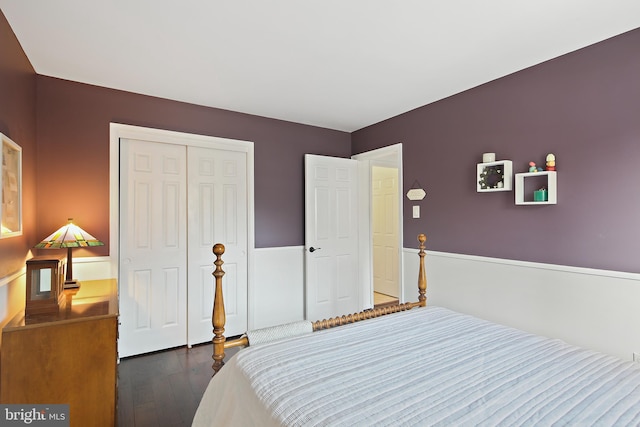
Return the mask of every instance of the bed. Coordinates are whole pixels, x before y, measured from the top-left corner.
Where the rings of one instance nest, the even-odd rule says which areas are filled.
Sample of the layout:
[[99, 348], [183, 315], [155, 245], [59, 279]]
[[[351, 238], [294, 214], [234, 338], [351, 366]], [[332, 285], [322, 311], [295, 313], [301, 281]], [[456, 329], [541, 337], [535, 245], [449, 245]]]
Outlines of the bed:
[[[361, 320], [343, 318], [339, 327], [302, 332], [251, 345], [235, 354], [212, 378], [203, 396], [193, 421], [194, 426], [247, 426], [252, 425], [325, 426], [440, 425], [444, 426], [547, 425], [640, 425], [640, 364], [623, 361], [611, 356], [572, 346], [562, 341], [538, 336], [439, 307], [419, 303], [383, 316]], [[420, 241], [420, 275], [424, 281], [424, 241]]]

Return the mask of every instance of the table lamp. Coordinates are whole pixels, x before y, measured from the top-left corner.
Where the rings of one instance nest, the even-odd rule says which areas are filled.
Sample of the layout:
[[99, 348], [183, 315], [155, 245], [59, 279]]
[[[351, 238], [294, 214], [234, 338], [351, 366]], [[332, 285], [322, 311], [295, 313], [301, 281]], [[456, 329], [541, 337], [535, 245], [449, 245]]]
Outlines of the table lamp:
[[43, 249], [56, 249], [67, 248], [66, 276], [65, 277], [64, 288], [75, 288], [79, 287], [79, 283], [73, 278], [72, 267], [72, 249], [79, 247], [91, 247], [105, 245], [100, 241], [73, 223], [73, 219], [69, 218], [67, 224], [60, 228], [37, 244], [34, 248]]

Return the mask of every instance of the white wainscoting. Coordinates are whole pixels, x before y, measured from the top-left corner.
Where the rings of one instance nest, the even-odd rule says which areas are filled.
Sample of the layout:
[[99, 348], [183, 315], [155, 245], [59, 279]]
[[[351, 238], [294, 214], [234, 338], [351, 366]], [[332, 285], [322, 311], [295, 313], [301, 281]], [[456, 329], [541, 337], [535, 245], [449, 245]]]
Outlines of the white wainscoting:
[[[427, 251], [426, 259], [427, 292], [428, 304], [441, 306], [544, 336], [561, 339], [572, 344], [617, 356], [625, 360], [632, 360], [633, 352], [640, 352], [640, 275], [628, 273], [478, 257]], [[416, 249], [405, 249], [405, 294], [412, 301], [416, 295], [419, 260]]]
[[25, 303], [25, 296], [26, 292], [25, 288], [26, 274], [25, 275], [26, 268], [22, 268], [20, 271], [0, 279], [0, 327], [4, 326], [7, 323], [20, 311], [24, 309]]
[[103, 257], [86, 257], [79, 258], [74, 257], [72, 260], [73, 264], [73, 278], [79, 281], [88, 280], [96, 280], [109, 279], [114, 277], [112, 273], [112, 265], [111, 258], [107, 256]]
[[253, 298], [253, 305], [252, 328], [256, 329], [304, 320], [304, 246], [298, 246], [294, 247], [260, 248], [254, 250], [254, 269], [253, 282], [250, 286], [250, 298]]
[[[304, 314], [304, 246], [294, 247], [260, 248], [253, 250], [253, 281], [249, 289], [253, 304], [253, 311], [250, 317], [250, 328], [255, 329], [303, 320]], [[110, 257], [85, 257], [73, 259], [73, 267], [74, 277], [80, 281], [84, 280], [112, 278], [112, 262]], [[212, 254], [212, 264], [214, 259]]]
[[[256, 329], [303, 320], [304, 316], [304, 246], [294, 247], [260, 248], [253, 250], [253, 281], [250, 285], [249, 296], [252, 300], [253, 311], [250, 317], [250, 329]], [[74, 277], [80, 281], [98, 278], [111, 278], [111, 261], [109, 257], [86, 257], [73, 259], [73, 265]], [[214, 259], [212, 254], [212, 264]]]
[[[570, 267], [428, 251], [425, 259], [428, 285], [428, 304], [441, 306], [534, 333], [563, 340], [570, 343], [614, 355], [631, 361], [633, 352], [640, 352], [640, 274]], [[250, 328], [255, 329], [302, 320], [304, 316], [304, 246], [260, 248], [254, 250], [253, 281], [250, 285], [250, 296], [253, 306]], [[110, 257], [74, 258], [74, 274], [78, 280], [112, 277]], [[419, 259], [416, 248], [404, 248], [404, 294], [407, 301], [416, 301]], [[0, 288], [0, 314], [4, 305], [4, 316], [11, 314], [8, 306], [15, 306], [16, 294], [23, 295], [25, 276], [21, 275]]]

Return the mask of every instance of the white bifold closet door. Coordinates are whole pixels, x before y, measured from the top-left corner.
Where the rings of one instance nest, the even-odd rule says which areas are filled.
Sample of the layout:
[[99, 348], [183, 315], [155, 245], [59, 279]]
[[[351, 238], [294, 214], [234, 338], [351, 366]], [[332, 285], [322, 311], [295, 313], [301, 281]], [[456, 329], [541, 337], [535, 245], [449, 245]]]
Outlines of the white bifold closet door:
[[213, 302], [213, 244], [220, 242], [226, 245], [224, 269], [227, 273], [224, 278], [227, 315], [227, 335], [241, 334], [247, 327], [247, 252], [246, 153], [241, 152], [121, 138], [120, 159], [120, 318], [119, 355], [124, 357], [184, 345], [209, 341], [212, 337], [211, 317]]

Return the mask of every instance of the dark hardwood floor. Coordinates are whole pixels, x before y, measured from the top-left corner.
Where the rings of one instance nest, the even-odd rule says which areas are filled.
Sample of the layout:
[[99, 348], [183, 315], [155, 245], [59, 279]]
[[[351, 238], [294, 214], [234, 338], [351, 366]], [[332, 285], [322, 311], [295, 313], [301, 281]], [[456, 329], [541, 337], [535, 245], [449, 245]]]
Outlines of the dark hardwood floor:
[[[190, 348], [182, 347], [144, 355], [121, 359], [118, 368], [118, 392], [117, 425], [121, 427], [136, 427], [167, 426], [173, 427], [190, 426], [202, 395], [212, 375], [212, 344], [204, 344]], [[238, 350], [229, 348], [226, 352], [228, 358]]]
[[[190, 427], [202, 395], [212, 376], [212, 344], [208, 343], [187, 348], [186, 346], [129, 358], [121, 359], [118, 368], [118, 385], [117, 426], [122, 427]], [[398, 299], [391, 298], [383, 299], [377, 298], [375, 307], [396, 304]], [[238, 347], [226, 350], [226, 360], [238, 351]]]

